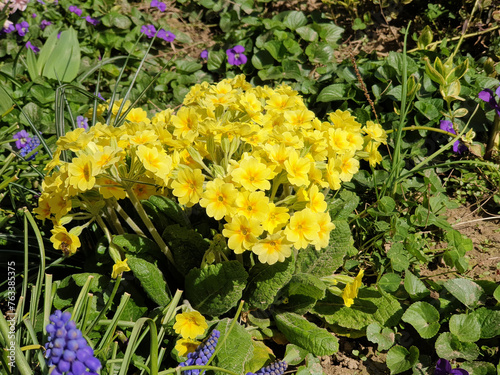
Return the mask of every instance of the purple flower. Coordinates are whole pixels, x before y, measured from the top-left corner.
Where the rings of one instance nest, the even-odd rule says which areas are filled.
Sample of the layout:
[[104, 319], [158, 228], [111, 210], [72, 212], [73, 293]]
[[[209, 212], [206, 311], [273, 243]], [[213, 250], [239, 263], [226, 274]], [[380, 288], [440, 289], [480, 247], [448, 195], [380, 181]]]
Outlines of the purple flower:
[[29, 26], [28, 22], [24, 21], [23, 21], [20, 23], [15, 25], [15, 27], [20, 37], [21, 36], [25, 36], [28, 31], [29, 27]]
[[76, 14], [77, 16], [81, 16], [82, 12], [82, 10], [75, 5], [71, 5], [70, 7], [69, 5], [69, 11], [72, 13]]
[[469, 375], [469, 374], [466, 370], [458, 368], [452, 369], [450, 362], [445, 359], [439, 359], [437, 362], [436, 367], [434, 373], [436, 375], [449, 375], [447, 374], [456, 375]]
[[101, 94], [99, 92], [97, 95], [98, 99], [99, 98], [104, 101], [105, 101], [105, 100]]
[[225, 51], [228, 57], [228, 63], [231, 65], [242, 65], [246, 63], [247, 61], [247, 57], [242, 53], [246, 50], [245, 49], [242, 45], [237, 45]]
[[12, 22], [8, 21], [5, 22], [9, 22], [5, 28], [2, 30], [6, 33], [10, 33], [16, 30], [15, 26]]
[[16, 145], [17, 149], [22, 149], [31, 139], [31, 138], [27, 132], [26, 130], [21, 130], [12, 137], [15, 139], [16, 139]]
[[59, 32], [57, 35], [57, 39], [61, 39], [60, 38], [62, 32]]
[[51, 22], [46, 20], [42, 20], [40, 24], [40, 29], [43, 30], [48, 26], [51, 25]]
[[176, 37], [175, 34], [171, 33], [170, 31], [166, 31], [163, 29], [162, 29], [158, 32], [157, 37], [163, 39], [168, 42], [172, 42], [174, 41]]
[[263, 368], [262, 368], [255, 373], [250, 372], [245, 375], [282, 375], [286, 370], [288, 366], [288, 364], [284, 361], [276, 361], [269, 365]]
[[37, 16], [36, 12], [35, 14], [34, 12], [32, 15], [32, 18], [36, 18]]
[[166, 4], [157, 0], [152, 0], [150, 4], [151, 7], [155, 7], [159, 9], [162, 13], [163, 12], [166, 10]]
[[89, 129], [88, 120], [86, 117], [82, 116], [77, 116], [76, 120], [77, 122], [77, 127], [79, 128], [83, 128], [86, 130], [88, 130]]
[[[37, 136], [32, 137], [27, 143], [20, 151], [20, 155], [24, 158], [33, 151], [40, 145], [40, 140]], [[27, 160], [33, 160], [38, 153], [39, 152], [35, 152], [35, 153], [27, 158]]]
[[[494, 92], [490, 89], [485, 89], [478, 94], [478, 97], [482, 100], [488, 103], [493, 110], [494, 108], [499, 116], [500, 116], [500, 105], [498, 100], [494, 97]], [[496, 94], [500, 99], [500, 85], [496, 90]]]
[[32, 44], [30, 41], [28, 41], [25, 46], [30, 49], [36, 54], [36, 53], [40, 52], [40, 49]]
[[101, 22], [97, 19], [93, 18], [88, 15], [85, 18], [86, 21], [91, 24], [95, 26], [99, 24]]
[[209, 58], [208, 57], [208, 50], [204, 49], [206, 50], [203, 50], [200, 54], [200, 58], [205, 59]]
[[[440, 129], [456, 135], [456, 131], [454, 130], [452, 122], [448, 120], [441, 120], [440, 123]], [[454, 142], [453, 147], [453, 151], [456, 153], [460, 154], [468, 150], [467, 146], [466, 146], [459, 140], [458, 140]]]
[[[187, 354], [187, 360], [179, 364], [180, 367], [184, 367], [194, 365], [206, 365], [208, 361], [214, 353], [216, 347], [220, 336], [220, 332], [214, 329], [209, 336], [204, 342], [199, 345], [195, 351]], [[187, 370], [183, 372], [186, 375], [194, 375], [200, 373], [195, 370]]]
[[151, 25], [143, 25], [141, 28], [141, 33], [143, 33], [149, 38], [153, 38], [156, 33], [156, 30], [154, 26], [154, 25], [149, 24]]

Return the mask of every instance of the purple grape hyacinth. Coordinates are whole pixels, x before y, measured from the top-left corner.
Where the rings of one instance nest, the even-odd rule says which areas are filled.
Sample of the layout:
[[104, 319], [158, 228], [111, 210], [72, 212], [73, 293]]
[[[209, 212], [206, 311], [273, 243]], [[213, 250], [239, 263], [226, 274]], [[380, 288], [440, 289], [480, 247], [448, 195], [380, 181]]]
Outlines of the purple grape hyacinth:
[[[217, 345], [218, 340], [220, 336], [220, 332], [214, 329], [211, 333], [207, 340], [200, 344], [194, 352], [188, 353], [186, 361], [179, 364], [179, 366], [183, 367], [195, 365], [200, 365], [198, 366], [206, 365], [213, 354]], [[192, 370], [187, 370], [182, 373], [185, 375], [199, 375], [200, 371], [199, 369], [194, 369]]]
[[247, 57], [242, 53], [246, 50], [245, 49], [242, 45], [237, 45], [232, 48], [226, 50], [226, 53], [228, 57], [228, 63], [231, 65], [236, 65], [236, 66], [245, 64], [247, 61]]
[[497, 98], [495, 98], [493, 91], [490, 89], [485, 89], [481, 91], [478, 95], [479, 98], [484, 101], [488, 103], [492, 109], [494, 109], [499, 116], [500, 116], [500, 85], [495, 91]]
[[469, 374], [466, 370], [458, 368], [452, 369], [451, 365], [449, 361], [445, 359], [439, 359], [437, 362], [436, 367], [434, 373], [436, 375], [469, 375]]
[[88, 344], [81, 331], [76, 328], [76, 323], [71, 320], [71, 315], [68, 311], [63, 313], [59, 310], [50, 316], [51, 323], [46, 326], [48, 334], [48, 341], [45, 345], [46, 350], [45, 354], [49, 366], [54, 366], [51, 375], [61, 375], [65, 373], [70, 373], [74, 375], [97, 375], [97, 371], [101, 368], [101, 363], [94, 355], [93, 350]]
[[286, 370], [288, 366], [288, 364], [284, 361], [277, 361], [259, 370], [255, 373], [249, 372], [245, 375], [282, 375]]
[[[35, 135], [34, 137], [30, 139], [27, 143], [20, 151], [20, 155], [24, 158], [34, 150], [40, 145], [40, 139]], [[37, 152], [27, 158], [27, 160], [33, 160], [37, 154], [39, 152]]]
[[[441, 120], [440, 123], [440, 129], [456, 135], [452, 122], [448, 120]], [[454, 142], [453, 147], [453, 151], [456, 153], [460, 154], [468, 150], [467, 146], [466, 146], [459, 140], [458, 140]]]
[[14, 134], [13, 138], [17, 140], [16, 141], [15, 144], [18, 150], [19, 150], [26, 146], [31, 139], [31, 138], [26, 130], [22, 130]]

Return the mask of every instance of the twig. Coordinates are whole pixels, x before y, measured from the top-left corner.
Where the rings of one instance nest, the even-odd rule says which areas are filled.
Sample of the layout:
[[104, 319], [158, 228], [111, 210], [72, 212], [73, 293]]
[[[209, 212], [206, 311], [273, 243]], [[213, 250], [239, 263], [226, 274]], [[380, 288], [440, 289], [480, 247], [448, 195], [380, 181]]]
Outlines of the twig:
[[500, 216], [494, 216], [492, 217], [476, 219], [464, 222], [458, 223], [451, 226], [454, 227], [461, 225], [469, 224], [475, 222], [490, 220], [496, 220], [500, 219]]
[[357, 64], [354, 57], [352, 53], [350, 51], [350, 58], [352, 63], [361, 88], [363, 91], [365, 96], [371, 107], [375, 117], [378, 123], [378, 115], [377, 115], [373, 101], [372, 101], [362, 77], [357, 66]]

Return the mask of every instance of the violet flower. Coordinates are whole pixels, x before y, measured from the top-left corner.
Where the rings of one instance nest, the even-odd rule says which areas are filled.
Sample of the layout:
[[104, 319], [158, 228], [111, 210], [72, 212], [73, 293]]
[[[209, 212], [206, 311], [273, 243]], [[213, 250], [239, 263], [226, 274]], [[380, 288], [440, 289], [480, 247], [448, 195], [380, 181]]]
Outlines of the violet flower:
[[35, 14], [34, 12], [32, 15], [32, 18], [36, 18], [37, 16], [36, 12]]
[[3, 31], [8, 34], [16, 30], [15, 26], [12, 22], [7, 20], [6, 22], [7, 26], [4, 27]]
[[[500, 117], [500, 100], [494, 97], [494, 92], [490, 89], [485, 89], [479, 93], [478, 96], [480, 99], [488, 103], [492, 109], [494, 109]], [[496, 95], [499, 99], [500, 97], [500, 85], [496, 90]]]
[[27, 132], [26, 130], [22, 130], [14, 134], [13, 138], [16, 139], [16, 142], [15, 142], [17, 149], [21, 149], [28, 144], [28, 143], [31, 139], [31, 138]]
[[163, 12], [166, 10], [166, 4], [157, 0], [152, 0], [150, 4], [151, 7], [155, 7], [159, 9], [162, 13]]
[[29, 27], [29, 26], [28, 22], [24, 21], [23, 21], [20, 23], [15, 25], [15, 27], [20, 37], [21, 36], [25, 36], [28, 31]]
[[163, 29], [162, 29], [158, 31], [157, 37], [163, 39], [168, 42], [172, 42], [174, 41], [176, 37], [175, 34], [171, 33], [170, 31], [166, 31]]
[[40, 52], [40, 48], [37, 48], [39, 47], [33, 45], [30, 41], [27, 41], [25, 47], [31, 49], [35, 54], [39, 52]]
[[200, 54], [200, 58], [205, 59], [209, 58], [208, 57], [208, 50], [204, 49], [206, 50], [203, 50]]
[[81, 16], [82, 12], [82, 10], [75, 5], [71, 5], [70, 7], [69, 5], [69, 11], [72, 13], [76, 14], [77, 16]]
[[156, 27], [155, 29], [154, 25], [151, 24], [149, 25], [143, 25], [141, 28], [141, 33], [143, 33], [149, 38], [153, 38], [156, 33]]
[[95, 26], [99, 24], [101, 22], [97, 19], [93, 18], [88, 15], [85, 18], [86, 21], [91, 24]]
[[86, 117], [82, 116], [77, 116], [76, 120], [77, 122], [77, 127], [79, 128], [83, 128], [86, 130], [88, 130], [89, 129], [88, 120]]
[[50, 21], [46, 20], [42, 20], [40, 24], [40, 29], [43, 30], [48, 26], [52, 24]]
[[98, 99], [99, 98], [104, 101], [105, 101], [104, 97], [99, 93], [97, 95]]
[[[440, 123], [440, 129], [456, 135], [456, 131], [454, 130], [452, 122], [448, 120], [441, 120]], [[468, 150], [467, 146], [466, 146], [459, 140], [458, 140], [454, 142], [453, 147], [453, 151], [456, 153], [460, 154]]]
[[436, 367], [434, 373], [436, 375], [469, 375], [469, 374], [466, 370], [458, 368], [452, 369], [451, 365], [449, 361], [445, 359], [439, 359], [437, 362]]
[[246, 50], [245, 49], [242, 45], [237, 45], [225, 51], [228, 57], [228, 63], [231, 65], [236, 65], [236, 66], [245, 64], [247, 61], [247, 57], [242, 53]]

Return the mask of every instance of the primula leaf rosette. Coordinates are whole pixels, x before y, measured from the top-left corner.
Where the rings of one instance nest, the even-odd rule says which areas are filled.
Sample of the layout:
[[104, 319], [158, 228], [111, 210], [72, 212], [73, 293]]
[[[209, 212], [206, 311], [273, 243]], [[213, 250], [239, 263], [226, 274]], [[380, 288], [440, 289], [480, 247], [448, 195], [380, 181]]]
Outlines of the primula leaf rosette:
[[[94, 203], [104, 200], [106, 204], [128, 198], [146, 199], [153, 194], [174, 196], [181, 205], [188, 207], [199, 205], [206, 210], [206, 214], [220, 222], [220, 232], [227, 240], [228, 247], [238, 254], [253, 251], [261, 262], [271, 264], [283, 261], [292, 254], [292, 248], [299, 250], [311, 245], [318, 250], [328, 245], [329, 235], [334, 226], [326, 209], [325, 190], [338, 190], [343, 182], [350, 181], [359, 168], [359, 160], [363, 158], [373, 166], [380, 162], [379, 144], [386, 142], [386, 133], [379, 125], [369, 121], [364, 127], [348, 112], [338, 110], [328, 115], [328, 121], [321, 121], [305, 105], [300, 95], [287, 85], [254, 87], [240, 75], [212, 85], [206, 82], [193, 86], [185, 98], [182, 107], [176, 112], [170, 109], [157, 113], [150, 119], [142, 109], [130, 110], [124, 123], [116, 127], [104, 124], [104, 108], [98, 108], [97, 118], [102, 120], [87, 130], [77, 129], [60, 138], [54, 159], [48, 167], [53, 173], [46, 178], [37, 214], [40, 219], [51, 218], [56, 225], [76, 207], [94, 217], [103, 209]], [[70, 150], [75, 155], [68, 163], [59, 159], [63, 150]], [[116, 116], [117, 102], [111, 111]]]

